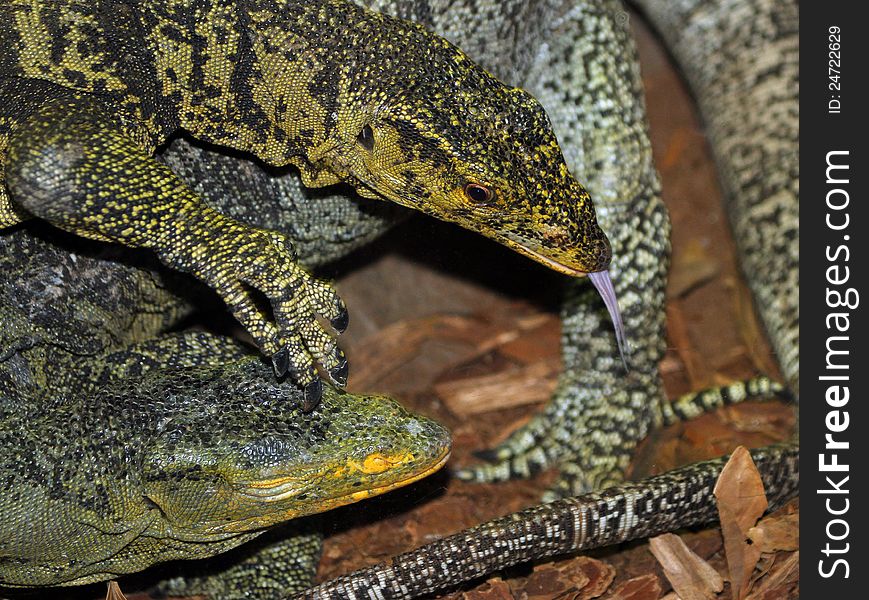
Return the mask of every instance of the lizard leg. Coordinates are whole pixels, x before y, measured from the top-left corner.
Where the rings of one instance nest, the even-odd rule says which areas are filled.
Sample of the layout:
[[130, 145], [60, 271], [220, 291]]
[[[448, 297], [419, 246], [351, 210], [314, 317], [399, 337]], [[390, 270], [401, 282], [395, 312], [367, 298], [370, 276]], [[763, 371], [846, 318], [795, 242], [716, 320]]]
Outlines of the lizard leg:
[[[620, 360], [612, 324], [599, 297], [587, 282], [572, 282], [562, 312], [564, 370], [557, 391], [543, 412], [488, 455], [497, 462], [458, 472], [464, 479], [487, 480], [527, 475], [541, 468], [556, 467], [561, 471], [555, 494], [578, 493], [620, 481], [634, 448], [652, 427], [663, 423], [663, 395], [657, 365], [664, 352], [664, 288], [669, 252], [669, 222], [661, 199], [646, 129], [641, 82], [635, 61], [629, 20], [620, 3], [604, 0], [565, 2], [538, 37], [547, 43], [536, 53], [523, 84], [544, 103], [572, 172], [581, 173], [596, 202], [599, 222], [611, 241], [613, 256], [610, 270], [630, 346], [630, 369], [626, 371]], [[599, 52], [602, 46], [618, 51]]]
[[322, 536], [321, 532], [296, 531], [298, 526], [290, 524], [272, 530], [237, 548], [212, 559], [184, 563], [182, 575], [167, 579], [156, 586], [161, 596], [180, 597], [204, 597], [210, 600], [278, 600], [303, 591], [312, 585], [319, 561], [322, 547]]
[[[650, 392], [660, 386], [657, 378], [638, 377], [625, 386], [613, 387], [600, 377], [596, 383], [583, 376], [584, 385], [564, 385], [557, 392], [546, 410], [496, 448], [479, 454], [493, 462], [463, 469], [455, 473], [459, 478], [474, 481], [499, 481], [517, 477], [528, 477], [550, 466], [558, 466], [561, 476], [544, 498], [551, 499], [584, 493], [617, 484], [623, 480], [623, 473], [630, 463], [636, 443], [647, 435], [651, 427], [671, 423], [692, 418], [720, 407], [754, 399], [766, 399], [784, 393], [784, 386], [763, 376], [684, 395], [661, 405], [661, 414], [654, 414], [652, 408], [658, 397]], [[630, 430], [625, 430], [622, 424], [628, 414], [641, 415]]]
[[627, 432], [623, 423], [627, 414], [645, 414], [654, 410], [647, 391], [649, 381], [635, 381], [629, 386], [613, 386], [601, 378], [583, 378], [589, 385], [562, 385], [545, 410], [496, 448], [482, 453], [483, 457], [493, 461], [488, 464], [479, 464], [457, 471], [456, 476], [461, 479], [475, 481], [498, 481], [518, 477], [528, 477], [541, 470], [554, 466], [560, 470], [560, 477], [546, 497], [573, 495], [612, 485], [621, 481], [632, 456], [636, 443], [647, 435], [650, 428], [647, 424], [656, 422], [655, 416], [634, 420]]
[[[347, 315], [343, 302], [330, 286], [313, 278], [297, 263], [293, 247], [285, 235], [239, 223], [210, 208], [166, 167], [153, 159], [133, 133], [87, 96], [71, 95], [36, 107], [12, 129], [5, 166], [8, 189], [16, 206], [59, 227], [84, 236], [154, 250], [166, 265], [197, 276], [217, 291], [263, 352], [272, 356], [279, 376], [289, 371], [305, 388], [309, 404], [318, 401], [322, 388], [316, 366], [323, 367], [335, 384], [343, 384], [346, 377], [346, 361], [325, 321], [340, 333], [346, 325]], [[264, 294], [270, 307], [262, 307], [254, 290]]]

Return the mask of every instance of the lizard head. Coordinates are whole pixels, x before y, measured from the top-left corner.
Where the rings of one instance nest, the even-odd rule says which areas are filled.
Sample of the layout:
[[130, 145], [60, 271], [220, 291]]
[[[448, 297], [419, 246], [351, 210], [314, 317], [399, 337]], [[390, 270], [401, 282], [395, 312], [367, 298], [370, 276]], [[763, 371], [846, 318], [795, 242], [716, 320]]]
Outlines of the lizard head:
[[410, 413], [386, 397], [350, 395], [327, 388], [320, 404], [311, 413], [301, 411], [299, 393], [292, 384], [276, 383], [267, 369], [258, 363], [229, 367], [200, 380], [185, 382], [184, 394], [194, 391], [198, 401], [181, 406], [163, 425], [145, 459], [145, 493], [168, 528], [188, 539], [204, 541], [255, 531], [300, 516], [316, 513], [374, 496], [408, 484], [438, 470], [449, 456], [450, 434], [436, 422]]
[[578, 276], [607, 269], [611, 258], [610, 245], [597, 220], [591, 197], [568, 169], [546, 113], [538, 101], [522, 89], [508, 87], [479, 70], [472, 84], [412, 87], [383, 97], [382, 102], [349, 125], [339, 168], [362, 195], [384, 198], [480, 233], [562, 273]]
[[627, 344], [615, 294], [607, 270], [611, 260], [611, 245], [598, 223], [591, 196], [569, 170], [548, 117], [541, 103], [525, 90], [505, 85], [473, 62], [458, 48], [419, 26], [396, 26], [390, 30], [388, 50], [375, 51], [358, 72], [350, 73], [342, 104], [348, 108], [338, 113], [336, 138], [340, 140], [331, 153], [330, 172], [352, 184], [362, 196], [386, 199], [477, 232], [555, 270], [573, 276], [588, 276], [601, 294], [613, 320], [622, 360], [626, 361]]
[[[304, 185], [321, 186], [343, 181], [351, 184], [363, 196], [389, 200], [485, 235], [553, 269], [572, 276], [599, 273], [591, 279], [607, 301], [624, 357], [624, 337], [607, 270], [612, 256], [609, 241], [598, 224], [591, 196], [568, 168], [546, 112], [538, 100], [522, 89], [507, 86], [476, 64], [453, 44], [416, 24], [348, 7], [347, 11], [357, 11], [352, 30], [328, 35], [318, 31], [317, 44], [336, 53], [340, 60], [318, 62], [316, 52], [281, 46], [279, 30], [268, 37], [284, 51], [266, 55], [292, 58], [277, 60], [265, 70], [273, 81], [270, 90], [296, 90], [299, 70], [293, 64], [314, 65], [315, 76], [305, 84], [304, 105], [298, 112], [317, 125], [303, 130], [295, 114], [292, 119], [275, 118], [287, 132], [283, 139], [304, 138], [304, 158], [292, 158], [301, 151], [288, 142], [284, 160], [297, 162]], [[277, 94], [276, 107], [290, 106], [292, 99]]]
[[256, 37], [259, 64], [268, 92], [263, 102], [280, 132], [266, 153], [271, 164], [296, 163], [305, 186], [319, 187], [343, 181], [352, 184], [361, 195], [392, 201], [483, 234], [558, 271], [577, 277], [607, 269], [611, 256], [609, 242], [599, 226], [590, 195], [568, 169], [545, 109], [529, 92], [503, 84], [448, 41], [417, 24], [347, 5], [351, 28], [337, 32], [317, 30], [315, 38], [303, 42], [287, 34], [266, 14]]

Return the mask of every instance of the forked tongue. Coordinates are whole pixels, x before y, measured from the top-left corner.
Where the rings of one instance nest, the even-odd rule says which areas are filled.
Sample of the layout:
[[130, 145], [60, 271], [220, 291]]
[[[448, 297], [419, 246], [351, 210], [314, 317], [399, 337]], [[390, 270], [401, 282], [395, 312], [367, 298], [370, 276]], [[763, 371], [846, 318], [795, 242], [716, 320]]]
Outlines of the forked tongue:
[[621, 316], [618, 305], [617, 298], [607, 269], [602, 271], [588, 273], [589, 278], [601, 296], [606, 306], [614, 326], [618, 346], [621, 357], [626, 370], [628, 370], [628, 365], [626, 357], [628, 353], [628, 348]]

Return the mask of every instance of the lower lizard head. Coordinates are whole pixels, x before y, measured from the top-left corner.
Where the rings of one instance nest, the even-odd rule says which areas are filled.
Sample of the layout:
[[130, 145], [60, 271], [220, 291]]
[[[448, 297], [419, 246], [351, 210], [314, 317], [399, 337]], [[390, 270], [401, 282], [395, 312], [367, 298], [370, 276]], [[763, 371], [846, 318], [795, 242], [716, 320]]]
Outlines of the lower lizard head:
[[439, 469], [449, 456], [450, 436], [444, 428], [429, 419], [411, 414], [386, 397], [350, 395], [327, 389], [320, 404], [308, 414], [299, 409], [298, 393], [292, 385], [277, 384], [264, 369], [262, 379], [239, 378], [238, 387], [226, 384], [233, 379], [221, 374], [221, 388], [197, 396], [217, 399], [186, 406], [165, 423], [145, 458], [144, 476], [145, 496], [158, 507], [168, 529], [189, 539], [255, 531], [289, 519], [323, 511], [407, 485]]

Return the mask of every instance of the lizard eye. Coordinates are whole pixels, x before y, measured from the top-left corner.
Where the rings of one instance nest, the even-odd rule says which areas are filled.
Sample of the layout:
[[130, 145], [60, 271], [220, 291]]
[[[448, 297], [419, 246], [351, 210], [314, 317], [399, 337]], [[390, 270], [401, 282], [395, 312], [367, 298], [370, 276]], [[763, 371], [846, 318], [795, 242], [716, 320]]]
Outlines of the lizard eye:
[[357, 137], [357, 143], [366, 150], [369, 151], [373, 150], [374, 144], [374, 135], [372, 127], [369, 125], [365, 125]]
[[470, 183], [465, 185], [464, 190], [467, 197], [473, 202], [479, 204], [486, 204], [491, 200], [493, 195], [491, 190], [487, 187], [476, 183]]

